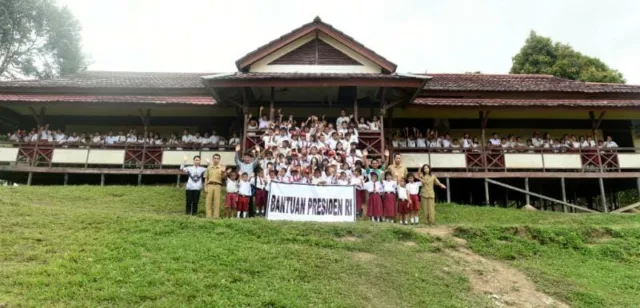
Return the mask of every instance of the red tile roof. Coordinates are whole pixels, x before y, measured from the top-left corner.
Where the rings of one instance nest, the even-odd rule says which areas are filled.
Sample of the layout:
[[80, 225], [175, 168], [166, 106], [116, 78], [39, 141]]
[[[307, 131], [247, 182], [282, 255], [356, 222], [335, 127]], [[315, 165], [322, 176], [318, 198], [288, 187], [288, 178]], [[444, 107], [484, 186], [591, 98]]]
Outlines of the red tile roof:
[[[317, 16], [312, 22], [303, 25], [276, 39], [271, 41], [264, 45], [259, 47], [255, 50], [248, 53], [238, 60], [236, 62], [237, 68], [242, 71], [250, 64], [244, 63], [250, 58], [280, 43], [303, 34], [307, 31], [317, 29], [323, 30], [328, 30], [328, 32], [332, 32], [341, 37], [347, 42], [357, 48], [360, 48], [377, 59], [369, 59], [375, 62], [381, 62], [386, 65], [380, 65], [383, 67], [387, 66], [390, 72], [395, 72], [397, 65], [383, 57], [356, 40], [354, 38], [335, 28], [331, 25], [324, 22]], [[331, 33], [328, 33], [331, 37]]]
[[253, 80], [258, 79], [262, 80], [267, 79], [342, 79], [358, 78], [369, 79], [417, 79], [420, 77], [409, 76], [411, 75], [372, 73], [313, 73], [291, 72], [287, 73], [277, 72], [255, 72], [243, 73], [238, 72], [230, 74], [223, 74], [207, 76], [203, 76], [202, 79], [213, 80], [237, 80], [242, 79]]
[[597, 93], [602, 92], [606, 93], [617, 92], [640, 93], [640, 86], [635, 85], [597, 83], [589, 83], [561, 78], [550, 75], [508, 74], [425, 74], [433, 78], [425, 84], [424, 90], [441, 91], [538, 91], [561, 92], [580, 92]]
[[166, 104], [181, 104], [204, 105], [213, 105], [217, 102], [210, 96], [101, 96], [79, 95], [44, 95], [22, 94], [0, 94], [0, 102], [43, 102], [47, 103], [56, 102], [100, 103], [143, 103]]
[[640, 106], [640, 99], [636, 100], [604, 100], [592, 99], [594, 100], [584, 99], [482, 99], [466, 98], [460, 99], [438, 98], [428, 98], [420, 97], [415, 99], [412, 104], [428, 106], [466, 107], [530, 107], [534, 106], [549, 107], [635, 107]]

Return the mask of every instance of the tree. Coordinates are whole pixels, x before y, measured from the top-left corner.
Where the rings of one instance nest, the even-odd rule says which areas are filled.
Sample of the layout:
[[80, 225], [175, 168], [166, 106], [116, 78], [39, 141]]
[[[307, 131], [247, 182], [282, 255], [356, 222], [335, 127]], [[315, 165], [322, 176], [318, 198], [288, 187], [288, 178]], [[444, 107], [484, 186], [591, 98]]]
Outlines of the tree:
[[510, 73], [515, 74], [548, 74], [569, 79], [590, 82], [625, 83], [623, 75], [618, 71], [610, 68], [598, 58], [590, 57], [574, 50], [570, 45], [557, 42], [555, 43], [549, 38], [538, 35], [532, 30], [520, 52], [512, 58], [513, 63]]
[[36, 78], [47, 79], [60, 75], [78, 72], [86, 67], [84, 57], [81, 50], [80, 35], [81, 28], [78, 22], [67, 7], [59, 7], [54, 0], [0, 0], [0, 79]]

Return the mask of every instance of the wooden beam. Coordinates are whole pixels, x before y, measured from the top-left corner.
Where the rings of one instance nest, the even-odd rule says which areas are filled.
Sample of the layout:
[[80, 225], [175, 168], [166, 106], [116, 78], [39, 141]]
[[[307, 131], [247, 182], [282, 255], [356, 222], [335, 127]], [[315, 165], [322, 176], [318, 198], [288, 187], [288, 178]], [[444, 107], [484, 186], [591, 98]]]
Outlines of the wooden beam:
[[611, 211], [611, 213], [622, 213], [629, 210], [639, 207], [640, 207], [640, 202], [636, 202], [638, 203], [634, 203], [625, 207], [621, 208]]
[[275, 94], [275, 89], [274, 87], [270, 87], [270, 95], [269, 114], [269, 121], [273, 123], [274, 119], [274, 112], [275, 106], [274, 108]]
[[[530, 192], [529, 185], [529, 177], [525, 178], [525, 190], [528, 192]], [[525, 193], [526, 205], [531, 205], [530, 195]]]
[[487, 180], [489, 180], [485, 178], [484, 186], [485, 194], [485, 201], [487, 206], [490, 206], [490, 199], [489, 190], [489, 186]]
[[46, 107], [42, 106], [40, 109], [39, 113], [37, 113], [33, 106], [28, 106], [28, 108], [34, 119], [35, 120], [38, 127], [39, 128], [42, 126], [44, 126], [44, 119], [46, 112]]
[[606, 214], [608, 211], [608, 207], [606, 201], [607, 203], [605, 192], [603, 178], [601, 177], [597, 180], [599, 180], [600, 193], [602, 205], [603, 206], [603, 210]]
[[522, 189], [506, 184], [491, 179], [485, 178], [485, 182], [490, 183], [510, 189], [526, 194], [546, 200], [569, 206], [573, 208], [579, 209], [585, 211], [593, 213], [597, 213], [599, 212], [584, 207], [572, 204], [566, 202], [535, 193], [531, 192], [528, 192]]
[[[567, 202], [566, 193], [565, 183], [565, 179], [563, 176], [561, 179], [562, 201], [564, 202]], [[568, 211], [568, 210], [567, 206], [563, 204], [563, 210], [566, 214]]]
[[422, 79], [407, 79], [355, 78], [335, 78], [313, 79], [292, 79], [284, 78], [262, 79], [250, 79], [246, 78], [243, 79], [209, 80], [209, 86], [216, 88], [230, 88], [253, 87], [286, 87], [290, 88], [303, 87], [330, 87], [351, 86], [374, 87], [388, 87], [411, 88], [419, 87], [422, 83]]
[[451, 195], [450, 178], [448, 177], [446, 177], [446, 189], [447, 203], [451, 203]]

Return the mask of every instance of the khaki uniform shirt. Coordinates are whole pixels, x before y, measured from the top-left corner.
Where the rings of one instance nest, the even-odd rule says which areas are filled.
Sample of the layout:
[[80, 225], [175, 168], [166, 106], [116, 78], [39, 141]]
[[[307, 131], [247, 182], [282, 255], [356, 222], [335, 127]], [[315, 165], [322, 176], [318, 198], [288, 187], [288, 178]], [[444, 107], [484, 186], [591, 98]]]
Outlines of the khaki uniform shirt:
[[422, 183], [422, 187], [421, 189], [420, 196], [424, 198], [435, 198], [434, 185], [441, 185], [441, 184], [435, 175], [422, 175], [420, 179]]
[[224, 167], [220, 165], [214, 166], [215, 165], [210, 165], [207, 169], [207, 171], [205, 183], [207, 184], [211, 184], [222, 185], [223, 181], [223, 175]]
[[398, 165], [393, 164], [386, 169], [391, 172], [393, 175], [396, 181], [399, 181], [401, 178], [406, 179], [406, 178], [408, 174], [407, 168], [402, 164]]

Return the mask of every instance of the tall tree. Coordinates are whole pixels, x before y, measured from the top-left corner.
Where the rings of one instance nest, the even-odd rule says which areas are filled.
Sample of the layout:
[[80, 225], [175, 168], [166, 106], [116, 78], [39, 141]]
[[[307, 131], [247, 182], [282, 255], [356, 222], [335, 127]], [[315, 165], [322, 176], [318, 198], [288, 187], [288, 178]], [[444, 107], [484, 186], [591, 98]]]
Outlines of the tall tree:
[[532, 30], [520, 52], [512, 58], [513, 63], [510, 72], [514, 74], [547, 74], [570, 79], [591, 82], [625, 83], [624, 77], [619, 71], [609, 68], [607, 65], [597, 58], [587, 56], [573, 49], [570, 45], [557, 42], [554, 43], [550, 38], [538, 35]]
[[0, 0], [0, 79], [36, 78], [47, 79], [60, 75], [77, 72], [86, 68], [85, 60], [81, 50], [80, 33], [81, 29], [79, 24], [68, 8], [58, 6], [55, 0]]

